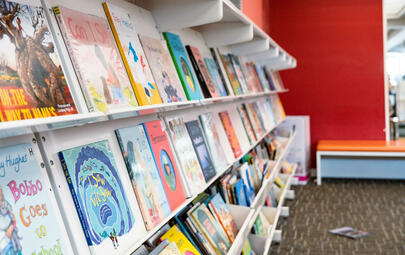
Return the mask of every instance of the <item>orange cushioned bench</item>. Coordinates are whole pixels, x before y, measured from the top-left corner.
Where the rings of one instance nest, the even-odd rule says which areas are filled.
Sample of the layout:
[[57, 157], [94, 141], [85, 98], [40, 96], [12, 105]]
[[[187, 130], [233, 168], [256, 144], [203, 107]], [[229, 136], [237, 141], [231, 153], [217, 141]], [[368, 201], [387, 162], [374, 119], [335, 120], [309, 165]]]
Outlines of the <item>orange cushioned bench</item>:
[[317, 182], [320, 186], [322, 177], [335, 178], [365, 178], [388, 179], [405, 179], [405, 140], [392, 141], [374, 140], [319, 140], [317, 148]]

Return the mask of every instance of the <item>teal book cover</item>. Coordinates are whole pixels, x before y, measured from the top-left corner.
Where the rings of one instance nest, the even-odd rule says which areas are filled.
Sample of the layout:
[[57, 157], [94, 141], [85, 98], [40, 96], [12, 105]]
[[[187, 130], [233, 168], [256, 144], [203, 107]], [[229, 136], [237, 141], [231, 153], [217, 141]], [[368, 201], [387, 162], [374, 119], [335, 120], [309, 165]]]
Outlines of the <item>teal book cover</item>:
[[114, 248], [119, 245], [118, 241], [120, 237], [129, 232], [134, 225], [135, 220], [119, 176], [111, 148], [107, 139], [101, 141], [76, 147], [59, 152], [59, 156], [71, 194], [73, 198], [81, 223], [84, 232], [89, 246], [97, 246], [107, 239], [111, 239]]
[[199, 100], [203, 98], [202, 93], [195, 74], [192, 67], [191, 63], [186, 52], [183, 44], [180, 38], [177, 34], [170, 33], [165, 31], [163, 34], [167, 42], [169, 50], [171, 54], [174, 63], [182, 84], [188, 100]]
[[235, 183], [234, 188], [235, 194], [237, 199], [238, 205], [244, 206], [248, 206], [247, 204], [247, 200], [246, 200], [244, 183], [242, 179], [240, 179]]

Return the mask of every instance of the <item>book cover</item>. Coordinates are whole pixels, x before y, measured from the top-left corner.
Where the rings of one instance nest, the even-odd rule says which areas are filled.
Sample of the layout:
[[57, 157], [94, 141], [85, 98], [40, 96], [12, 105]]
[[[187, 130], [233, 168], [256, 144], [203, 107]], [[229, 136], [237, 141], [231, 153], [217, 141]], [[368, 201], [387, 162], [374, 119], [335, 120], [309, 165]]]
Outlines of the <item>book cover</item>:
[[103, 7], [120, 54], [125, 68], [127, 72], [139, 104], [141, 105], [160, 104], [162, 101], [147, 60], [140, 43], [137, 32], [130, 18], [131, 14], [126, 10], [118, 6], [111, 3], [103, 2]]
[[221, 55], [218, 48], [210, 48], [211, 55], [215, 63], [222, 81], [222, 83], [223, 83], [227, 93], [229, 96], [233, 96], [234, 94], [233, 89], [227, 75], [224, 65], [223, 66]]
[[230, 241], [233, 242], [235, 239], [238, 232], [237, 226], [236, 225], [230, 212], [224, 201], [219, 193], [218, 193], [211, 199], [210, 203], [214, 212], [217, 217], [219, 222], [225, 231]]
[[177, 246], [181, 254], [186, 255], [200, 255], [200, 254], [197, 250], [175, 224], [171, 229], [162, 236], [161, 239], [166, 239], [171, 242], [174, 242]]
[[51, 187], [47, 187], [48, 181], [44, 175], [38, 162], [31, 144], [27, 143], [4, 147], [0, 148], [0, 219], [1, 241], [0, 250], [1, 254], [31, 254], [57, 252], [60, 254], [72, 252], [67, 249], [68, 240], [64, 240], [56, 217], [57, 209], [53, 209], [53, 204], [48, 194]]
[[232, 125], [232, 124], [231, 120], [227, 111], [223, 111], [225, 112], [220, 112], [219, 115], [227, 135], [227, 137], [232, 148], [235, 158], [237, 158], [242, 155], [242, 151], [240, 145], [235, 131]]
[[256, 71], [258, 77], [260, 81], [261, 86], [265, 92], [270, 91], [270, 88], [267, 80], [266, 79], [262, 69], [260, 65], [256, 64], [254, 64], [254, 67]]
[[64, 74], [57, 51], [55, 49], [53, 37], [49, 30], [47, 21], [42, 7], [31, 5], [20, 4], [9, 1], [2, 1], [0, 8], [0, 89], [0, 122], [59, 116], [64, 115], [76, 114], [77, 110]]
[[177, 34], [170, 33], [165, 31], [163, 34], [167, 42], [168, 46], [170, 52], [177, 71], [179, 77], [181, 81], [186, 95], [189, 100], [198, 100], [203, 98], [200, 87], [197, 80], [196, 76], [193, 71], [191, 64], [180, 38]]
[[252, 251], [253, 253], [249, 239], [248, 238], [245, 242], [245, 243], [242, 250], [242, 255], [252, 255]]
[[135, 95], [120, 55], [117, 49], [113, 36], [106, 19], [92, 15], [62, 7], [55, 7], [54, 12], [76, 73], [80, 85], [89, 105], [93, 107], [98, 111], [104, 112], [138, 105]]
[[230, 54], [229, 53], [229, 58], [232, 65], [234, 71], [241, 87], [242, 87], [243, 93], [249, 93], [251, 92], [246, 81], [245, 76], [242, 71], [242, 68], [239, 59], [236, 55]]
[[276, 116], [274, 112], [273, 107], [271, 103], [271, 100], [269, 98], [265, 98], [267, 99], [264, 102], [264, 106], [273, 126], [276, 126], [278, 121], [277, 120]]
[[[108, 140], [105, 140], [80, 146], [62, 151], [58, 153], [65, 176], [88, 244], [95, 253], [105, 251], [106, 247], [110, 247], [110, 251], [113, 251], [119, 247], [122, 238], [136, 225], [135, 220], [117, 170], [117, 166], [110, 147]], [[111, 245], [105, 246], [105, 242]]]
[[172, 242], [162, 250], [159, 254], [160, 255], [182, 255], [182, 254], [176, 244], [177, 243]]
[[253, 93], [259, 92], [258, 90], [257, 92], [256, 85], [253, 83], [255, 82], [254, 77], [254, 75], [250, 72], [252, 71], [248, 68], [248, 64], [246, 61], [243, 57], [235, 56], [238, 58], [242, 72], [243, 73], [248, 87], [250, 92]]
[[214, 249], [211, 245], [208, 240], [201, 231], [197, 224], [193, 219], [193, 218], [189, 216], [189, 217], [186, 218], [186, 223], [190, 230], [193, 234], [195, 239], [198, 244], [200, 249], [203, 254], [208, 255], [215, 254], [215, 250]]
[[210, 75], [214, 83], [219, 94], [219, 96], [226, 96], [228, 95], [221, 77], [217, 66], [215, 62], [212, 58], [206, 58], [205, 56], [204, 60]]
[[277, 90], [275, 84], [275, 83], [271, 75], [268, 71], [266, 67], [261, 68], [263, 69], [264, 77], [266, 78], [267, 82], [269, 85], [271, 91], [275, 91]]
[[175, 68], [165, 41], [141, 35], [139, 35], [140, 40], [154, 77], [163, 102], [167, 103], [178, 102], [183, 102], [188, 100], [185, 94], [180, 80]]
[[261, 82], [258, 76], [258, 74], [256, 70], [255, 65], [253, 62], [248, 62], [247, 64], [247, 68], [248, 68], [252, 76], [253, 80], [253, 84], [257, 92], [263, 92], [264, 90], [261, 84]]
[[209, 152], [205, 143], [201, 128], [200, 128], [198, 120], [193, 120], [195, 121], [190, 121], [185, 123], [188, 132], [192, 142], [193, 146], [201, 167], [206, 183], [215, 176], [216, 172], [210, 156]]
[[250, 120], [255, 132], [256, 136], [256, 137], [260, 137], [264, 135], [265, 134], [265, 130], [263, 129], [258, 116], [252, 104], [253, 103], [247, 103], [242, 105], [246, 110], [248, 114]]
[[161, 240], [163, 241], [159, 243], [149, 254], [150, 255], [158, 255], [171, 243], [167, 240]]
[[248, 138], [249, 140], [249, 142], [252, 146], [256, 141], [257, 139], [251, 123], [249, 119], [248, 115], [245, 108], [244, 109], [243, 105], [240, 105], [236, 107], [240, 117]]
[[232, 87], [233, 91], [235, 95], [241, 95], [243, 94], [243, 90], [237, 78], [237, 75], [234, 70], [232, 64], [230, 57], [227, 55], [220, 55], [223, 65], [228, 77]]
[[207, 142], [208, 147], [211, 154], [213, 163], [217, 172], [219, 172], [224, 169], [228, 164], [223, 147], [220, 143], [219, 135], [215, 124], [213, 118], [213, 113], [209, 112], [199, 116], [205, 135]]
[[209, 211], [205, 204], [201, 204], [192, 211], [190, 213], [191, 217], [195, 220], [196, 223], [208, 240], [212, 246], [216, 251], [216, 253], [222, 255], [226, 255], [231, 245], [229, 240], [225, 233], [225, 232]]
[[164, 129], [164, 124], [159, 120], [154, 120], [156, 121], [147, 122], [143, 124], [145, 128], [148, 139], [153, 152], [154, 157], [163, 185], [166, 195], [168, 199], [171, 210], [174, 210], [182, 204], [186, 200], [185, 195], [178, 170], [172, 150], [165, 130]]
[[125, 160], [131, 183], [136, 195], [138, 203], [140, 207], [146, 228], [149, 230], [153, 228], [169, 215], [171, 211], [168, 202], [153, 156], [143, 125], [138, 125], [132, 127], [124, 128], [116, 130], [116, 134], [120, 145], [121, 150]]
[[187, 44], [186, 48], [198, 79], [199, 81], [200, 86], [206, 98], [213, 97], [219, 97], [219, 94], [214, 83], [210, 74], [198, 49], [198, 48], [188, 45]]
[[234, 188], [235, 195], [237, 202], [237, 204], [243, 206], [248, 206], [245, 194], [244, 180], [240, 179], [235, 183]]
[[176, 152], [177, 152], [178, 158], [184, 172], [186, 178], [185, 182], [189, 184], [189, 188], [192, 194], [197, 194], [201, 192], [206, 183], [204, 177], [203, 173], [201, 168], [190, 137], [187, 131], [186, 127], [182, 118], [178, 117], [179, 118], [168, 119], [169, 132]]

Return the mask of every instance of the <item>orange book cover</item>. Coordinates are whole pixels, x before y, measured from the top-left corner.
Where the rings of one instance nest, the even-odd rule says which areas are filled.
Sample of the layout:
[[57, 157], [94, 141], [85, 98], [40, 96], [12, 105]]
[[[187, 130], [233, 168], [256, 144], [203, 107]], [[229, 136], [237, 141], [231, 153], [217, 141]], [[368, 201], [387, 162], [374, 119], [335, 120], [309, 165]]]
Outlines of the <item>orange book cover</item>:
[[225, 112], [220, 112], [219, 115], [224, 128], [231, 146], [232, 150], [234, 154], [235, 158], [237, 158], [242, 155], [242, 151], [235, 131], [232, 124], [231, 120], [227, 111], [223, 111]]

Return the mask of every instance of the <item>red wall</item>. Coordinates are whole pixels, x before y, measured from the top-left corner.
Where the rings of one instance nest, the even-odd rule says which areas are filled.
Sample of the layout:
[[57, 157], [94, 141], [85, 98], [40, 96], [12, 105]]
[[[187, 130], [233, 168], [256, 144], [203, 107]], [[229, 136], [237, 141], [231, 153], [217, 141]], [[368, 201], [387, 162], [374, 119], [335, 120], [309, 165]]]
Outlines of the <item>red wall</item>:
[[[244, 1], [244, 11], [254, 21], [264, 20], [264, 23], [258, 22], [281, 46], [297, 59], [298, 64], [297, 68], [280, 72], [286, 87], [291, 90], [281, 97], [288, 115], [310, 115], [311, 121], [311, 139], [313, 160], [317, 141], [321, 139], [385, 139], [384, 81], [383, 60], [383, 33], [382, 0], [256, 0], [252, 1]], [[267, 11], [263, 11], [259, 3], [266, 3], [270, 6]]]

